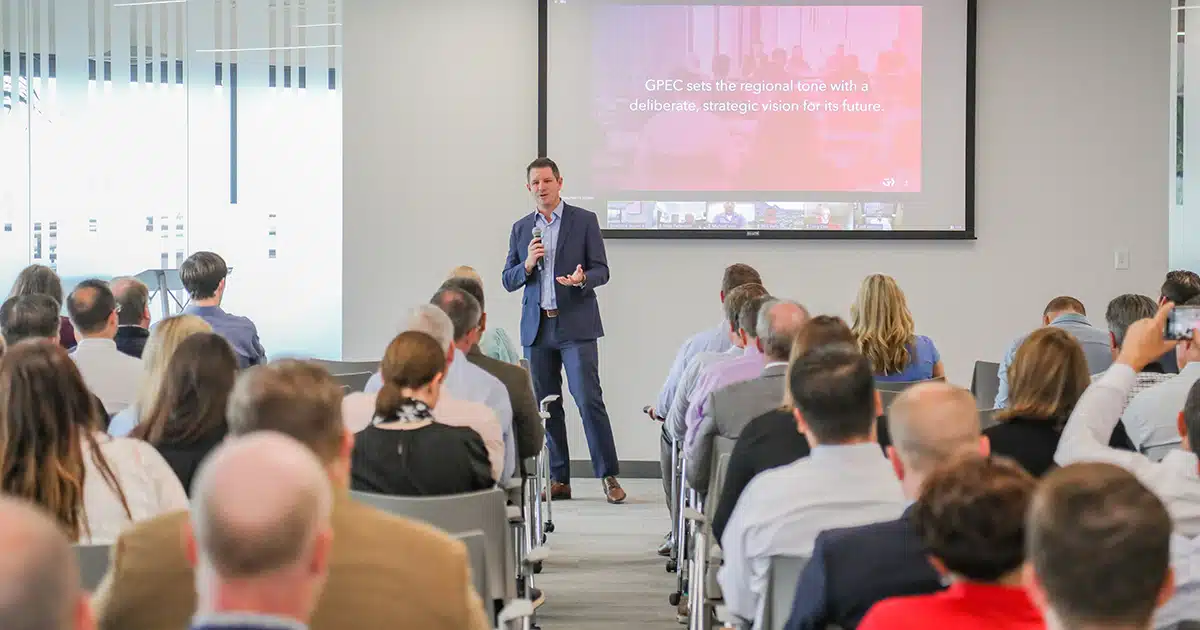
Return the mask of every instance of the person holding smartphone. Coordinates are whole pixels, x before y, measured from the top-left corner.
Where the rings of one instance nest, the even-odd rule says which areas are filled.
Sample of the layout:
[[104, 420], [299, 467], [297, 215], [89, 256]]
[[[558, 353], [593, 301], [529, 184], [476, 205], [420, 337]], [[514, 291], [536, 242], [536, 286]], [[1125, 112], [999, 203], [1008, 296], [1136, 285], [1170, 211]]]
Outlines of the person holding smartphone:
[[1179, 341], [1175, 351], [1179, 374], [1143, 391], [1132, 398], [1122, 417], [1122, 421], [1133, 444], [1140, 450], [1168, 444], [1179, 439], [1176, 419], [1193, 385], [1200, 380], [1200, 339], [1193, 333], [1196, 322], [1195, 314], [1200, 311], [1200, 296], [1195, 296], [1183, 305], [1177, 305], [1169, 318], [1164, 321], [1164, 337]]

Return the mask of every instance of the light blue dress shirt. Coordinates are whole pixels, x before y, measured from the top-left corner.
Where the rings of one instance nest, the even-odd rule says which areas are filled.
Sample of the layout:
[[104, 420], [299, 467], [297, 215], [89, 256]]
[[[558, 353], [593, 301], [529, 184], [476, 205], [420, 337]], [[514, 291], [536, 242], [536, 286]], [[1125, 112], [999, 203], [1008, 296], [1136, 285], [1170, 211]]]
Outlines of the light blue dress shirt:
[[[1067, 331], [1079, 342], [1083, 349], [1090, 374], [1097, 374], [1108, 369], [1112, 362], [1112, 356], [1108, 330], [1093, 327], [1083, 315], [1068, 313], [1055, 318], [1049, 325]], [[999, 385], [993, 407], [1002, 408], [1007, 406], [1009, 394], [1008, 369], [1012, 362], [1019, 347], [1029, 335], [1024, 335], [1012, 343], [998, 369]]]
[[182, 313], [197, 316], [205, 320], [212, 328], [214, 332], [227, 340], [234, 350], [240, 369], [265, 363], [267, 359], [267, 355], [260, 341], [255, 324], [249, 318], [229, 314], [218, 306], [204, 306], [188, 305]]
[[[501, 426], [504, 442], [505, 458], [501, 484], [513, 478], [516, 468], [516, 447], [513, 429], [513, 414], [508, 393], [502, 382], [481, 368], [469, 362], [463, 352], [455, 347], [454, 359], [447, 371], [443, 385], [445, 391], [455, 399], [484, 404], [495, 412]], [[363, 389], [366, 394], [376, 393], [382, 389], [383, 383], [381, 373], [376, 371]]]
[[545, 252], [540, 273], [540, 288], [541, 294], [540, 305], [543, 310], [553, 310], [557, 309], [555, 289], [557, 283], [554, 274], [554, 260], [559, 231], [561, 225], [564, 202], [560, 200], [559, 204], [554, 208], [551, 214], [552, 221], [548, 223], [543, 215], [539, 212], [535, 212], [535, 226], [542, 230], [542, 242]]
[[674, 359], [665, 382], [660, 391], [655, 404], [656, 413], [665, 418], [675, 398], [676, 391], [679, 386], [681, 377], [693, 357], [702, 352], [723, 353], [733, 346], [728, 334], [729, 323], [723, 320], [717, 327], [699, 332], [688, 339], [683, 343]]

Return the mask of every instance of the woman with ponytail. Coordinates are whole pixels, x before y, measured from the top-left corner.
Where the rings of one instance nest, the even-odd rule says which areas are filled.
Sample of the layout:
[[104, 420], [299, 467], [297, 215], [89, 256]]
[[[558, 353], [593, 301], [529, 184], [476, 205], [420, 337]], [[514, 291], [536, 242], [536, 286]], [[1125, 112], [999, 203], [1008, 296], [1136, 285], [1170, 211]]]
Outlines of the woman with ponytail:
[[443, 425], [434, 420], [432, 410], [437, 404], [446, 370], [446, 354], [434, 338], [422, 332], [408, 331], [397, 336], [387, 348], [381, 367], [383, 387], [378, 394], [373, 423], [357, 434], [352, 455], [352, 490], [399, 496], [431, 496], [463, 493], [486, 489], [494, 485], [488, 454], [482, 438], [471, 428]]

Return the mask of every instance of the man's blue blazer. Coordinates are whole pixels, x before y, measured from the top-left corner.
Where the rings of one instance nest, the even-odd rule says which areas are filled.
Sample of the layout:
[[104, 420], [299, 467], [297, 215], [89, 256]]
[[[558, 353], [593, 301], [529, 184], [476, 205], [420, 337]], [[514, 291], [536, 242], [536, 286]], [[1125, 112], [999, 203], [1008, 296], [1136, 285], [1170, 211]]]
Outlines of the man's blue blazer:
[[[558, 314], [557, 329], [557, 342], [574, 342], [595, 340], [604, 335], [595, 289], [609, 282], [609, 271], [603, 239], [597, 217], [592, 212], [564, 203], [554, 256], [554, 277], [573, 274], [577, 265], [582, 267], [587, 278], [584, 287], [570, 287], [554, 283]], [[540, 321], [541, 277], [537, 269], [527, 275], [524, 267], [536, 215], [535, 211], [516, 221], [511, 230], [508, 254], [502, 278], [504, 288], [511, 293], [523, 287], [520, 339], [523, 346], [531, 346], [536, 338]]]

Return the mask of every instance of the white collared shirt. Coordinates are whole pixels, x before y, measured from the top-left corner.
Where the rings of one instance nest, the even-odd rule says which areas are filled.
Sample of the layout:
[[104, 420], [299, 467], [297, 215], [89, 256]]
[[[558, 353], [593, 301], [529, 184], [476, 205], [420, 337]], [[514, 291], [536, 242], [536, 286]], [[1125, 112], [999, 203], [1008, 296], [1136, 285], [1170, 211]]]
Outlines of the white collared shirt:
[[120, 352], [112, 339], [96, 338], [81, 338], [70, 356], [77, 366], [87, 386], [101, 401], [110, 417], [122, 411], [135, 403], [143, 370], [143, 361]]

